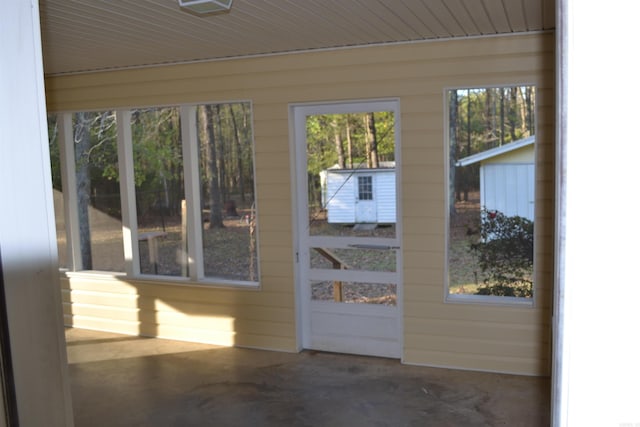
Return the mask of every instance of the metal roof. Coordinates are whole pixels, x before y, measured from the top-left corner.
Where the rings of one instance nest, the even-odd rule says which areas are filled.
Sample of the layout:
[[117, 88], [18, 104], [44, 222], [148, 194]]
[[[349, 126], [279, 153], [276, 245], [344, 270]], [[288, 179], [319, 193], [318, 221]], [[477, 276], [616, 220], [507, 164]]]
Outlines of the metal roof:
[[516, 150], [534, 144], [535, 140], [535, 135], [522, 139], [475, 154], [461, 159], [456, 162], [456, 166], [465, 166], [480, 162], [490, 158], [496, 157]]

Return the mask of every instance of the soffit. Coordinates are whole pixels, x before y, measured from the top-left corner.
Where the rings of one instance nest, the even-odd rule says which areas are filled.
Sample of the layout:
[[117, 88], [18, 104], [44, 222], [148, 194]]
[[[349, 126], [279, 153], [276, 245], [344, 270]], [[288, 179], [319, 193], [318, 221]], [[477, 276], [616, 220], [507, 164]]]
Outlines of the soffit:
[[40, 0], [45, 75], [54, 75], [265, 54], [387, 43], [542, 31], [555, 29], [555, 0], [234, 0], [230, 13], [196, 17], [179, 9], [177, 0]]

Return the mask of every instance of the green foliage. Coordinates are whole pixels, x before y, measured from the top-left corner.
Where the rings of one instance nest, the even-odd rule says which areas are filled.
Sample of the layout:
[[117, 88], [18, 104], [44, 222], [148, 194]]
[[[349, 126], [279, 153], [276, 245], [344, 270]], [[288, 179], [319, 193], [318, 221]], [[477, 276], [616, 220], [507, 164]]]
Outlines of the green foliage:
[[[180, 202], [184, 197], [183, 166], [180, 110], [176, 107], [137, 108], [131, 111], [131, 125], [134, 166], [134, 178], [138, 214], [142, 214], [155, 207], [169, 208], [169, 213], [180, 211]], [[91, 205], [114, 216], [120, 216], [119, 173], [116, 115], [114, 110], [89, 112], [77, 112], [72, 115], [72, 122], [76, 155], [76, 181], [89, 189]], [[253, 142], [250, 103], [230, 103], [216, 105], [214, 123], [216, 149], [219, 153], [218, 178], [224, 183], [222, 187], [225, 197], [232, 194], [244, 202], [246, 194], [253, 198]], [[50, 157], [54, 188], [60, 190], [62, 185], [60, 154], [58, 143], [60, 139], [56, 114], [50, 114], [48, 118]], [[204, 158], [200, 168], [202, 183], [208, 178]]]
[[[308, 171], [310, 176], [315, 176], [321, 171], [338, 163], [338, 154], [336, 148], [335, 137], [337, 132], [342, 142], [343, 148], [352, 161], [352, 168], [365, 167], [368, 154], [366, 150], [364, 119], [365, 113], [350, 113], [348, 114], [328, 114], [308, 116], [306, 123]], [[393, 161], [395, 157], [395, 142], [394, 113], [389, 111], [374, 112], [377, 141], [378, 158], [382, 161]], [[351, 140], [351, 152], [348, 153], [347, 140]]]
[[460, 201], [462, 192], [465, 192], [465, 201], [468, 192], [479, 189], [479, 182], [478, 164], [464, 167], [455, 167], [457, 160], [533, 135], [535, 131], [535, 88], [531, 86], [506, 87], [459, 89], [451, 91], [448, 98], [450, 103], [449, 117], [450, 123], [449, 130], [451, 181], [450, 194], [455, 194]]
[[477, 294], [488, 295], [524, 297], [532, 297], [533, 288], [534, 225], [532, 221], [519, 216], [509, 217], [500, 212], [483, 210], [481, 214], [480, 239], [470, 245], [470, 250], [477, 258], [479, 266], [484, 274], [484, 284], [478, 288]]
[[535, 131], [533, 124], [535, 90], [532, 86], [467, 89], [459, 89], [455, 91], [458, 99], [455, 128], [457, 135], [451, 135], [451, 140], [456, 142], [458, 159], [533, 135]]

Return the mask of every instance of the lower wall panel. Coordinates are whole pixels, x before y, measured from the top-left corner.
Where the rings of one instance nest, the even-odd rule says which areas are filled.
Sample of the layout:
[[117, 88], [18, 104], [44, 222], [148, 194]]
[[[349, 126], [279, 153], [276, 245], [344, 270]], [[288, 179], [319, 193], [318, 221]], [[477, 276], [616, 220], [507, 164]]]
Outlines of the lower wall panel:
[[[228, 346], [241, 346], [286, 351], [296, 351], [294, 312], [291, 308], [261, 306], [233, 303], [234, 298], [229, 298], [229, 289], [207, 289], [161, 284], [155, 286], [158, 296], [154, 297], [154, 285], [146, 284], [142, 286], [109, 278], [66, 278], [61, 280], [65, 326], [101, 330], [132, 335], [150, 336]], [[243, 299], [242, 295], [254, 292], [237, 289], [238, 299]], [[217, 293], [225, 303], [206, 303], [216, 300]]]
[[538, 358], [534, 356], [526, 358], [520, 357], [503, 357], [492, 355], [481, 355], [470, 353], [453, 353], [449, 351], [444, 352], [409, 349], [405, 348], [404, 353], [403, 363], [417, 365], [436, 367], [482, 371], [534, 376], [547, 375], [548, 366], [551, 360]]

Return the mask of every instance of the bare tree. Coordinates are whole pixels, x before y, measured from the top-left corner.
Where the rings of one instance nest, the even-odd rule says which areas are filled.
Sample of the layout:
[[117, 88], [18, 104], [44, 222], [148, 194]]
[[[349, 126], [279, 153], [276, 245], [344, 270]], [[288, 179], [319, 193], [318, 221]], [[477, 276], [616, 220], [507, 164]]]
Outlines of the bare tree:
[[505, 141], [505, 137], [504, 139], [505, 133], [505, 92], [504, 94], [505, 89], [500, 87], [499, 91], [500, 95], [500, 146], [504, 145]]
[[205, 152], [207, 171], [207, 182], [209, 206], [210, 206], [209, 223], [210, 228], [224, 228], [222, 214], [222, 205], [219, 182], [217, 155], [215, 144], [215, 137], [213, 127], [213, 108], [209, 105], [198, 107], [201, 142], [205, 148]]
[[509, 88], [509, 107], [507, 119], [508, 120], [510, 137], [512, 142], [517, 140], [516, 130], [517, 124], [516, 125], [518, 115], [517, 104], [518, 100], [517, 96], [518, 90], [516, 86]]
[[91, 139], [90, 135], [91, 119], [90, 113], [83, 112], [75, 113], [74, 134], [74, 139], [76, 166], [76, 177], [78, 204], [78, 214], [80, 241], [81, 264], [80, 269], [88, 270], [92, 269], [91, 234], [89, 219], [89, 211], [91, 191], [91, 182], [89, 156], [91, 148]]
[[[228, 108], [230, 115], [233, 128], [233, 133], [235, 140], [236, 168], [236, 180], [240, 197], [243, 202], [245, 201], [244, 176], [243, 171], [242, 144], [240, 134], [232, 104], [228, 104]], [[244, 111], [244, 104], [241, 104], [243, 109]]]
[[220, 192], [224, 201], [228, 199], [227, 173], [225, 161], [225, 148], [222, 133], [221, 111], [220, 104], [214, 105], [215, 111], [214, 117], [216, 121], [212, 136], [215, 132], [218, 143], [213, 145], [218, 149], [217, 162], [217, 166], [218, 180]]
[[341, 135], [341, 130], [338, 125], [336, 117], [334, 116], [331, 122], [331, 126], [333, 130], [334, 136], [334, 142], [338, 158], [338, 166], [341, 170], [345, 168], [345, 161], [344, 150]]
[[366, 142], [367, 162], [368, 168], [379, 168], [379, 163], [377, 149], [377, 143], [374, 112], [369, 112], [364, 115], [365, 130]]
[[347, 150], [347, 160], [348, 166], [351, 170], [353, 167], [353, 159], [352, 157], [353, 145], [351, 137], [351, 115], [347, 113], [346, 118], [346, 128]]
[[457, 132], [458, 110], [458, 99], [456, 90], [451, 90], [449, 94], [449, 173], [449, 211], [452, 216], [456, 214], [455, 205], [456, 172], [457, 150]]

